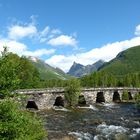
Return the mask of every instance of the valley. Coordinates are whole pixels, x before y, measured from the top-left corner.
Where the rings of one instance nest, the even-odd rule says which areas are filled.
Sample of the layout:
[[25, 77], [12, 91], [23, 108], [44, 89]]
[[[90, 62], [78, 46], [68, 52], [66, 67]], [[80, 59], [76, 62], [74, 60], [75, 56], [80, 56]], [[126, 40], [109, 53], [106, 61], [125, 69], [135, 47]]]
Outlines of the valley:
[[19, 0], [0, 0], [0, 140], [140, 140], [140, 0]]

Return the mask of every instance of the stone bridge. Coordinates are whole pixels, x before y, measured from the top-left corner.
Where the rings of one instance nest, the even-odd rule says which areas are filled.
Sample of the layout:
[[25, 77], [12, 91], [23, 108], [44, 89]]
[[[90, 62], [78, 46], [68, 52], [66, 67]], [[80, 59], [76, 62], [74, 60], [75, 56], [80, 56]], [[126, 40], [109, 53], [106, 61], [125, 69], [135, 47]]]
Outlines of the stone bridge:
[[[27, 95], [26, 102], [27, 106], [25, 107], [33, 107], [37, 109], [41, 109], [50, 108], [54, 106], [54, 105], [61, 106], [65, 106], [66, 103], [64, 97], [64, 88], [47, 88], [45, 89], [29, 89], [17, 90], [13, 93], [15, 93], [23, 95]], [[108, 102], [106, 103], [113, 102], [120, 102], [122, 99], [122, 94], [127, 91], [129, 100], [133, 100], [136, 94], [140, 94], [140, 88], [130, 88], [126, 87], [120, 88], [115, 88], [111, 87], [109, 88], [84, 88], [81, 90], [81, 94], [79, 98], [81, 97], [85, 99], [86, 104], [91, 104], [95, 103]]]

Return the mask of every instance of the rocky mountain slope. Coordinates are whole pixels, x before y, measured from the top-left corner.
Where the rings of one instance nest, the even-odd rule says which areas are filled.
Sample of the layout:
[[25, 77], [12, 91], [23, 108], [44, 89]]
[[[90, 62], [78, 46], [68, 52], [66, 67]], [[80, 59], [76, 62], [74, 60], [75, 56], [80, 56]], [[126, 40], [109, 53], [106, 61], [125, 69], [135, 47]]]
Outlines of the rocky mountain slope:
[[74, 62], [69, 71], [70, 72], [66, 73], [72, 76], [79, 77], [83, 77], [81, 76], [87, 75], [93, 72], [98, 70], [100, 66], [101, 67], [105, 62], [102, 60], [100, 60], [95, 63], [94, 64], [85, 66], [77, 63], [75, 62]]
[[55, 68], [45, 63], [44, 61], [34, 57], [29, 57], [29, 59], [37, 69], [38, 69], [42, 79], [44, 80], [55, 79], [60, 79], [65, 80], [70, 78], [70, 76], [68, 75], [60, 69], [59, 68]]

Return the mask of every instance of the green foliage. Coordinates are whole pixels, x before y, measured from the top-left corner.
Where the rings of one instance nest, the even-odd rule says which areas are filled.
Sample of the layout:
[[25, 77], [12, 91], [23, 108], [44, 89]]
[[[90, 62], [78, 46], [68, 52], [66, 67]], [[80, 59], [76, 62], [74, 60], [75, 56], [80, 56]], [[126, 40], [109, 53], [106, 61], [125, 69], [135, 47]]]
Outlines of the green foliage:
[[117, 79], [111, 74], [110, 74], [103, 72], [95, 72], [87, 76], [81, 78], [81, 82], [82, 86], [87, 87], [108, 87], [115, 86], [116, 84]]
[[39, 80], [40, 82], [39, 74], [38, 70], [34, 67], [32, 63], [25, 57], [21, 57], [20, 60], [19, 70], [19, 74], [18, 75], [20, 80], [21, 80], [20, 84], [20, 88], [35, 88], [39, 87]]
[[108, 72], [114, 75], [119, 76], [120, 76], [132, 73], [136, 73], [140, 71], [140, 46], [135, 46], [137, 47], [133, 47], [122, 52], [118, 54], [116, 58], [109, 62], [100, 69], [101, 72], [102, 70], [106, 72]]
[[70, 106], [75, 106], [78, 102], [79, 97], [81, 89], [80, 87], [80, 83], [79, 80], [75, 79], [72, 79], [67, 82], [67, 86], [65, 88], [65, 98]]
[[53, 79], [49, 80], [41, 81], [42, 87], [46, 87], [44, 88], [51, 87], [49, 88], [58, 87], [65, 87], [67, 84], [67, 80], [56, 79]]
[[129, 100], [129, 96], [127, 91], [124, 91], [122, 95], [122, 100], [127, 100], [128, 101]]
[[137, 46], [132, 48], [125, 50], [127, 51], [122, 52], [114, 59], [107, 63], [99, 69], [99, 71], [88, 76], [86, 76], [81, 79], [82, 83], [83, 86], [96, 87], [104, 86], [105, 87], [117, 86], [120, 87], [126, 86], [127, 87], [140, 87], [140, 64], [139, 66], [140, 60], [140, 46]]
[[135, 94], [134, 98], [136, 103], [136, 107], [140, 109], [140, 93], [136, 93], [138, 94]]
[[0, 101], [0, 139], [3, 140], [40, 140], [46, 137], [46, 133], [43, 127], [42, 123], [37, 117], [35, 114], [32, 114], [26, 111], [19, 110], [18, 104], [13, 101], [9, 99], [4, 100]]
[[3, 52], [1, 57], [0, 60], [0, 90], [2, 93], [6, 91], [8, 91], [6, 92], [7, 94], [9, 90], [10, 91], [14, 91], [13, 90], [19, 87], [20, 79], [18, 77], [17, 72], [18, 74], [18, 70], [20, 59], [16, 54], [15, 54], [4, 52]]
[[140, 102], [140, 93], [136, 93], [138, 94], [135, 94], [134, 98], [136, 102]]
[[5, 95], [9, 95], [10, 92], [14, 90], [20, 88], [31, 88], [38, 87], [40, 79], [39, 74], [37, 70], [32, 64], [29, 60], [24, 57], [19, 57], [18, 55], [11, 53], [7, 52], [7, 48], [5, 47], [4, 46], [4, 50], [1, 54], [0, 59], [0, 93]]
[[70, 76], [66, 74], [61, 70], [58, 68], [54, 68], [45, 63], [44, 61], [37, 59], [37, 61], [35, 62], [31, 61], [34, 66], [36, 67], [40, 74], [42, 80], [55, 80], [53, 79], [59, 80], [63, 80], [70, 79]]
[[87, 87], [140, 87], [140, 72], [129, 74], [121, 76], [116, 76], [110, 73], [102, 71], [98, 71], [100, 72], [95, 72], [80, 79], [81, 81], [82, 86]]

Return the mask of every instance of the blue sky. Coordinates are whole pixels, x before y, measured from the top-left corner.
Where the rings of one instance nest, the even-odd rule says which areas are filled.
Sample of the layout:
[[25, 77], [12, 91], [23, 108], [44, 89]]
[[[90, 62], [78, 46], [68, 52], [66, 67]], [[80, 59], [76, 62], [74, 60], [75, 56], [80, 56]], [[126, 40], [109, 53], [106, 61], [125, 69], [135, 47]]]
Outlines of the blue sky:
[[73, 63], [75, 61], [84, 65], [91, 64], [95, 62], [100, 59], [108, 61], [115, 57], [119, 52], [131, 47], [135, 46], [140, 44], [140, 0], [0, 0], [0, 51], [3, 45], [7, 45], [9, 48], [9, 50], [20, 55], [34, 56], [43, 59], [47, 63], [55, 67], [59, 67], [65, 71], [67, 71]]

